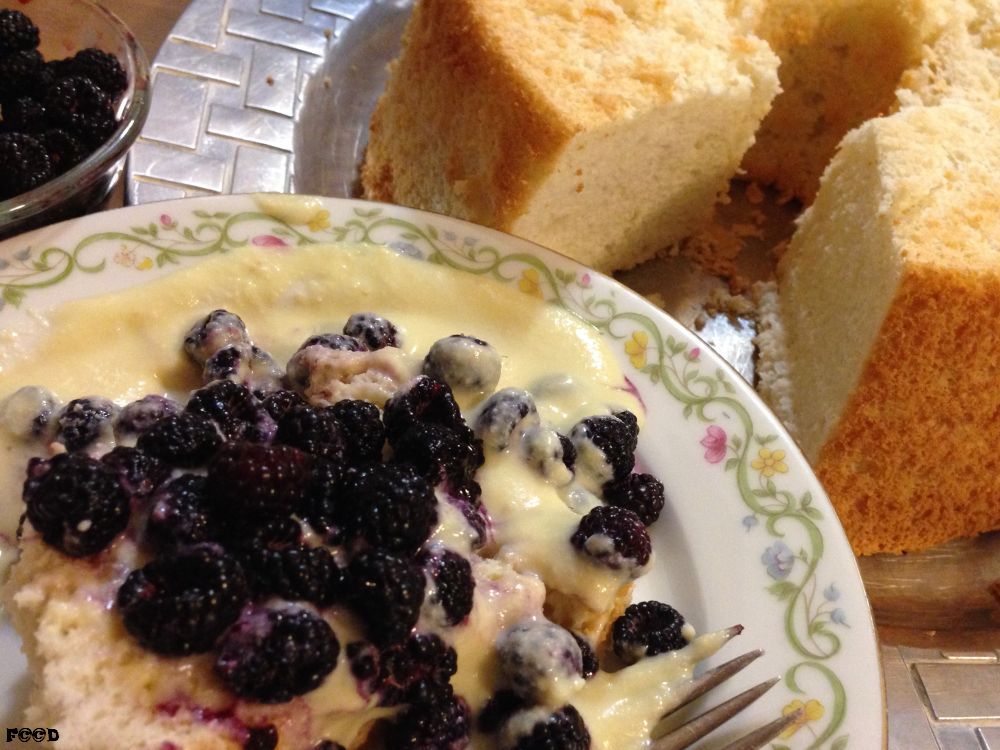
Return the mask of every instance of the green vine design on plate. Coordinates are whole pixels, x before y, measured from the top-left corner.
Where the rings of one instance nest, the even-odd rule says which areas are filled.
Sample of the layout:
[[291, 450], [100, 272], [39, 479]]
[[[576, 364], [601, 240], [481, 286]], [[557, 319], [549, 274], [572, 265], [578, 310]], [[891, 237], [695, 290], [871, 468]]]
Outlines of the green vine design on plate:
[[[826, 719], [825, 728], [814, 735], [806, 750], [822, 747], [828, 740], [830, 750], [842, 750], [848, 746], [848, 735], [835, 736], [847, 713], [847, 695], [841, 680], [826, 662], [841, 651], [842, 643], [831, 625], [847, 626], [842, 612], [833, 606], [836, 589], [831, 583], [821, 594], [817, 571], [824, 554], [824, 538], [817, 522], [823, 519], [809, 492], [799, 495], [779, 484], [783, 463], [777, 436], [757, 434], [751, 416], [738, 397], [729, 373], [720, 367], [706, 371], [698, 349], [661, 332], [654, 320], [640, 313], [620, 310], [615, 296], [601, 296], [592, 286], [589, 273], [552, 266], [531, 253], [511, 253], [426, 223], [422, 225], [384, 214], [382, 208], [356, 208], [344, 224], [332, 224], [325, 210], [305, 224], [294, 224], [255, 210], [237, 213], [194, 211], [192, 225], [184, 225], [166, 213], [147, 225], [89, 235], [71, 248], [22, 248], [0, 259], [0, 304], [20, 305], [30, 291], [56, 285], [78, 271], [91, 274], [105, 270], [109, 259], [139, 269], [179, 264], [186, 260], [229, 251], [247, 244], [280, 247], [327, 241], [375, 242], [471, 274], [488, 276], [570, 310], [622, 344], [636, 372], [665, 389], [680, 406], [684, 418], [715, 426], [723, 419], [738, 426], [720, 447], [724, 472], [733, 472], [738, 493], [751, 514], [743, 521], [748, 529], [760, 523], [775, 542], [765, 555], [773, 553], [767, 568], [775, 580], [766, 590], [784, 606], [784, 631], [789, 644], [802, 659], [786, 669], [784, 684], [795, 694], [806, 695], [797, 678], [804, 669], [819, 676], [829, 686], [833, 704], [812, 720]], [[793, 552], [783, 541], [793, 527], [806, 537], [806, 544]]]

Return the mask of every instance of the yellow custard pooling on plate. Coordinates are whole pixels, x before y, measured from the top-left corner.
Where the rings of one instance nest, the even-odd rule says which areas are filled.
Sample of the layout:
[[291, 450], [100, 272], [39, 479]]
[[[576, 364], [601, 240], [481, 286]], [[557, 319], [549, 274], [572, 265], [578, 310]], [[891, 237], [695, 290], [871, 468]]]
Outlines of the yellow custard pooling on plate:
[[[487, 528], [476, 528], [440, 484], [435, 486], [436, 523], [422, 549], [468, 559], [474, 587], [470, 610], [456, 623], [442, 623], [431, 573], [415, 632], [435, 636], [456, 652], [450, 689], [467, 712], [473, 747], [511, 746], [531, 712], [525, 710], [498, 735], [471, 731], [471, 720], [511, 678], [510, 657], [499, 655], [496, 647], [517, 625], [532, 650], [535, 628], [570, 628], [595, 646], [627, 603], [632, 581], [648, 567], [648, 560], [622, 559], [612, 538], [594, 533], [575, 547], [569, 542], [586, 515], [602, 505], [601, 486], [619, 471], [592, 450], [580, 420], [630, 412], [642, 426], [643, 410], [600, 333], [567, 312], [492, 281], [407, 258], [380, 246], [347, 244], [279, 248], [243, 248], [124, 292], [65, 303], [45, 316], [41, 333], [24, 352], [0, 360], [0, 397], [27, 386], [45, 388], [60, 402], [96, 395], [122, 406], [151, 393], [183, 402], [203, 385], [202, 374], [182, 348], [185, 333], [214, 309], [227, 309], [241, 318], [254, 344], [282, 364], [297, 356], [305, 365], [305, 395], [319, 405], [362, 396], [381, 408], [407, 394], [424, 368], [424, 357], [435, 343], [461, 333], [487, 343], [499, 356], [499, 378], [483, 393], [455, 391], [465, 417], [484, 443], [484, 463], [476, 473]], [[221, 681], [211, 653], [161, 656], [139, 646], [122, 624], [115, 591], [152, 557], [133, 524], [100, 552], [73, 559], [43, 543], [39, 532], [27, 524], [3, 600], [31, 658], [35, 685], [26, 719], [32, 725], [56, 726], [79, 747], [109, 747], [101, 726], [114, 725], [122, 748], [240, 747], [273, 732], [276, 748], [312, 748], [325, 739], [350, 747], [362, 746], [377, 720], [405, 713], [407, 701], [389, 700], [360, 673], [358, 651], [374, 616], [341, 603], [249, 603], [240, 617], [257, 623], [249, 608], [306, 613], [327, 623], [340, 647], [332, 668], [313, 688], [286, 700], [236, 698]], [[698, 661], [722, 646], [724, 635], [699, 636], [689, 646], [586, 681], [572, 675], [553, 689], [561, 665], [539, 672], [535, 711], [553, 712], [578, 697], [583, 720], [601, 725], [590, 728], [594, 747], [611, 747], [622, 726], [632, 727], [628, 747], [647, 747], [649, 729]], [[57, 456], [66, 449], [58, 440], [42, 446], [21, 437], [24, 416], [7, 403], [1, 426], [2, 532], [11, 540], [23, 507], [20, 490], [29, 455]], [[308, 358], [295, 354], [310, 335], [343, 330], [344, 321], [357, 312], [372, 312], [396, 324], [398, 345], [360, 353], [310, 346]], [[532, 409], [510, 421], [500, 440], [493, 431], [516, 399], [531, 401]], [[330, 543], [331, 555], [345, 569], [363, 549]], [[303, 523], [303, 547], [323, 549], [330, 539]], [[95, 462], [116, 443], [110, 436], [81, 450]], [[577, 465], [569, 470], [560, 436], [577, 446]], [[647, 700], [617, 705], [630, 690], [640, 691]]]

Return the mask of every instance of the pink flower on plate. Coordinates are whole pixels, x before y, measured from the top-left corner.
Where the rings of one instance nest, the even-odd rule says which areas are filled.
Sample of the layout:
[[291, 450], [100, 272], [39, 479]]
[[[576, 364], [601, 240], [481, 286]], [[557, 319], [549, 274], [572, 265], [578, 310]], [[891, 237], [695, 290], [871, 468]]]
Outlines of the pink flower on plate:
[[286, 247], [288, 246], [286, 242], [280, 238], [273, 235], [257, 235], [251, 239], [252, 245], [263, 247]]
[[174, 219], [168, 214], [165, 213], [160, 215], [159, 220], [161, 225], [165, 228], [172, 228], [175, 224]]
[[698, 360], [700, 355], [700, 347], [694, 347], [685, 355], [689, 362], [694, 362]]
[[699, 443], [706, 448], [704, 455], [705, 459], [710, 463], [720, 463], [726, 456], [727, 435], [724, 429], [716, 425], [710, 425], [707, 429], [706, 435]]

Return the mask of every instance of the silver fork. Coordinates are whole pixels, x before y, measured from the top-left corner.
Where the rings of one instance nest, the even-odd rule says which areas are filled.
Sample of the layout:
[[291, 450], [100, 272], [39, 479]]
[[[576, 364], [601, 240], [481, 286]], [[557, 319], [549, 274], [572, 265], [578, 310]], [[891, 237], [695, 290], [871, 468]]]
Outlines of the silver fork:
[[[671, 731], [655, 738], [650, 750], [682, 750], [689, 747], [741, 712], [776, 684], [780, 680], [776, 677], [765, 681], [698, 715]], [[754, 650], [737, 657], [703, 674], [689, 683], [681, 700], [663, 719], [673, 715], [677, 710], [693, 701], [739, 672], [763, 654], [762, 650]], [[755, 729], [719, 750], [755, 750], [761, 748], [801, 718], [802, 708]]]

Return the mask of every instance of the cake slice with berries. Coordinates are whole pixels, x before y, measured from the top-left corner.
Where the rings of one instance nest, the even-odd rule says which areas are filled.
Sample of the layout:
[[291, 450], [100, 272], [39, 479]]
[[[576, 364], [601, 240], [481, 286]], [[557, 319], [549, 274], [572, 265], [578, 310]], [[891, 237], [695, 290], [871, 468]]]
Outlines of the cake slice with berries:
[[[39, 385], [22, 388], [3, 401], [0, 417], [4, 438], [34, 452], [21, 491], [25, 510], [18, 561], [2, 593], [36, 676], [25, 721], [55, 727], [77, 747], [109, 749], [108, 725], [118, 728], [121, 748], [222, 748], [330, 750], [363, 746], [408, 749], [533, 746], [529, 737], [596, 738], [594, 747], [609, 747], [606, 708], [612, 682], [648, 696], [632, 718], [648, 722], [697, 662], [724, 641], [710, 635], [698, 640], [669, 607], [665, 617], [624, 612], [632, 583], [648, 569], [652, 553], [648, 532], [664, 505], [662, 484], [634, 468], [642, 410], [590, 329], [577, 327], [557, 378], [545, 359], [539, 369], [520, 368], [524, 347], [501, 351], [480, 338], [400, 326], [381, 315], [358, 312], [331, 331], [324, 283], [353, 284], [340, 273], [301, 261], [318, 312], [291, 344], [251, 336], [244, 319], [227, 310], [186, 312], [165, 367], [176, 382], [201, 382], [188, 393], [61, 399]], [[193, 273], [227, 279], [216, 263], [143, 289], [147, 302], [177, 285], [189, 299]], [[303, 250], [282, 259], [270, 282], [285, 289]], [[126, 329], [108, 347], [150, 346], [142, 328]], [[597, 656], [618, 653], [626, 667], [609, 683]], [[660, 672], [671, 681], [649, 693], [648, 676]], [[89, 349], [65, 353], [83, 372]], [[520, 372], [529, 390], [503, 384]], [[547, 354], [565, 343], [548, 339], [540, 347]]]

